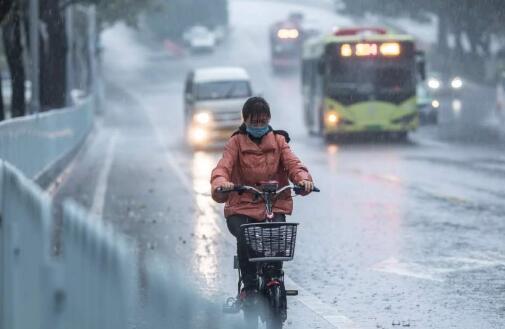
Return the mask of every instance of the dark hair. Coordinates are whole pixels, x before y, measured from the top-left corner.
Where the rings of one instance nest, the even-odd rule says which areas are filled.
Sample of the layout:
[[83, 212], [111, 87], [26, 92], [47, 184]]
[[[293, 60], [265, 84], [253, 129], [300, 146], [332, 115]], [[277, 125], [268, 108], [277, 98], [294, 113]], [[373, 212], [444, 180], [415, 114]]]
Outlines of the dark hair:
[[266, 114], [271, 119], [270, 107], [268, 103], [264, 98], [260, 97], [250, 97], [245, 103], [242, 110], [242, 115], [244, 121], [252, 117], [257, 117], [262, 114]]

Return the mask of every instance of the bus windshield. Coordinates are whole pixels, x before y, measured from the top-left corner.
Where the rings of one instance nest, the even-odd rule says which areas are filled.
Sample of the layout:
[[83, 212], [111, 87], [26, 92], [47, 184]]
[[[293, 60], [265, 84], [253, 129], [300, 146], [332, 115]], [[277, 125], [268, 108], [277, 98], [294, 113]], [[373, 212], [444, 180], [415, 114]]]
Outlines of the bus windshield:
[[353, 89], [359, 89], [364, 85], [371, 85], [374, 90], [383, 91], [394, 91], [411, 90], [415, 89], [415, 66], [410, 62], [404, 60], [395, 62], [375, 59], [359, 59], [346, 59], [336, 60], [331, 63], [328, 78], [329, 84], [338, 87], [347, 87]]
[[394, 60], [388, 59], [337, 58], [332, 60], [327, 71], [326, 80], [326, 93], [331, 97], [342, 100], [349, 98], [350, 102], [372, 98], [385, 101], [400, 102], [415, 94], [416, 90], [416, 70], [413, 60], [403, 59]]

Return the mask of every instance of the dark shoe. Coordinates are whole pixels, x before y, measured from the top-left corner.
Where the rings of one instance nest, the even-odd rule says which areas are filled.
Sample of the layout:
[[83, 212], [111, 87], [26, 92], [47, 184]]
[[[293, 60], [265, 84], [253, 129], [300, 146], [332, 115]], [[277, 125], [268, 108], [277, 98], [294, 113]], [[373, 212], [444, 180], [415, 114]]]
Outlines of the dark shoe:
[[249, 307], [255, 305], [257, 302], [258, 290], [255, 288], [243, 288], [241, 291], [239, 298], [245, 307]]
[[242, 288], [241, 292], [239, 296], [240, 300], [244, 301], [246, 299], [250, 299], [248, 298], [254, 297], [258, 294], [258, 290], [255, 288]]

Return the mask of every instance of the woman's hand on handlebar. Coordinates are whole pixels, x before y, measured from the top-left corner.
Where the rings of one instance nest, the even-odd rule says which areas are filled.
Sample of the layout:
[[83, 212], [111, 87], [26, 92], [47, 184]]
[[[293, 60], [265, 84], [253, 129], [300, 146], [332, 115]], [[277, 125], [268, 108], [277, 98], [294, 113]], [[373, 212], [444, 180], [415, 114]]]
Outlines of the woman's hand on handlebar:
[[305, 192], [308, 193], [312, 192], [314, 189], [314, 183], [311, 181], [307, 180], [303, 180], [297, 184], [299, 185], [299, 186], [304, 188]]
[[220, 192], [228, 192], [233, 190], [235, 186], [232, 182], [226, 182], [222, 184], [216, 189]]

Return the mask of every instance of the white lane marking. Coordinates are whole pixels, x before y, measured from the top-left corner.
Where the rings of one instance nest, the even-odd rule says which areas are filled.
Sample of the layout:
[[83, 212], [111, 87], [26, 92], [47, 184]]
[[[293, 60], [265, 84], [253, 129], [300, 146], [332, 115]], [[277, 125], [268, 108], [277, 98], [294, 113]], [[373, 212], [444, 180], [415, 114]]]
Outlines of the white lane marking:
[[449, 268], [447, 268], [447, 272], [458, 272], [475, 270], [484, 268], [501, 266], [505, 266], [505, 259], [496, 257], [494, 259], [486, 257], [486, 259], [469, 257], [445, 257], [435, 260], [440, 262], [453, 265]]
[[416, 278], [419, 279], [442, 282], [443, 280], [436, 277], [434, 272], [428, 269], [428, 268], [413, 264], [402, 263], [394, 257], [391, 257], [374, 265], [372, 268], [375, 271]]
[[104, 209], [107, 189], [107, 185], [110, 172], [112, 165], [113, 160], [119, 132], [115, 131], [112, 136], [109, 140], [106, 153], [105, 161], [100, 171], [95, 191], [92, 205], [91, 212], [99, 217], [102, 217]]
[[[340, 313], [333, 307], [324, 303], [314, 295], [302, 288], [292, 280], [289, 276], [285, 275], [285, 279], [286, 285], [299, 291], [299, 295], [295, 298], [317, 315], [326, 321], [332, 326], [338, 329], [357, 329], [357, 327], [352, 320]], [[135, 99], [138, 104], [142, 105], [154, 130], [159, 143], [162, 145], [165, 150], [168, 163], [175, 173], [180, 182], [188, 192], [193, 193], [193, 185], [188, 174], [186, 174], [179, 164], [175, 161], [176, 157], [170, 149], [167, 139], [163, 135], [159, 127], [155, 124], [155, 120], [147, 107], [143, 106], [142, 101], [134, 95], [130, 93], [131, 97]], [[217, 232], [223, 235], [223, 232], [217, 227]]]
[[53, 198], [59, 191], [61, 187], [65, 185], [66, 181], [74, 170], [77, 163], [78, 159], [81, 159], [83, 153], [87, 148], [87, 146], [96, 141], [95, 136], [95, 131], [92, 130], [82, 145], [77, 153], [70, 162], [45, 190]]
[[[164, 150], [164, 154], [167, 162], [170, 167], [175, 174], [184, 189], [190, 194], [199, 193], [198, 191], [195, 191], [193, 182], [189, 174], [184, 171], [181, 165], [175, 160], [180, 159], [175, 153], [170, 150], [170, 146], [168, 142], [169, 139], [168, 136], [164, 136], [162, 131], [158, 125], [156, 125], [156, 121], [151, 112], [144, 104], [140, 98], [136, 97], [137, 96], [129, 92], [129, 94], [141, 107], [144, 111], [150, 123], [154, 130], [156, 138], [159, 144]], [[209, 209], [200, 205], [197, 203], [195, 203], [198, 211], [205, 214]], [[220, 227], [214, 222], [212, 222], [213, 229], [217, 232], [222, 233]]]
[[304, 289], [292, 280], [289, 276], [285, 275], [285, 279], [286, 289], [293, 289], [298, 290], [299, 294], [296, 299], [303, 304], [309, 309], [319, 316], [325, 320], [334, 327], [340, 329], [358, 329], [357, 325], [349, 318], [337, 312], [334, 307], [324, 303], [317, 297]]
[[501, 266], [505, 265], [505, 259], [485, 259], [465, 257], [446, 257], [432, 258], [428, 260], [432, 265], [428, 265], [412, 262], [401, 262], [394, 257], [391, 257], [372, 266], [372, 270], [392, 274], [420, 279], [440, 282], [444, 281], [443, 276], [452, 273], [469, 271], [492, 267]]
[[154, 130], [157, 139], [159, 144], [161, 145], [165, 152], [165, 157], [168, 164], [184, 187], [189, 193], [193, 193], [193, 185], [190, 178], [176, 161], [177, 157], [170, 149], [170, 147], [167, 141], [168, 138], [164, 137], [161, 129], [154, 123], [156, 122], [153, 117], [149, 110], [144, 106], [141, 100], [131, 93], [129, 94], [135, 99], [137, 103], [142, 105], [142, 107], [146, 113], [150, 123]]

